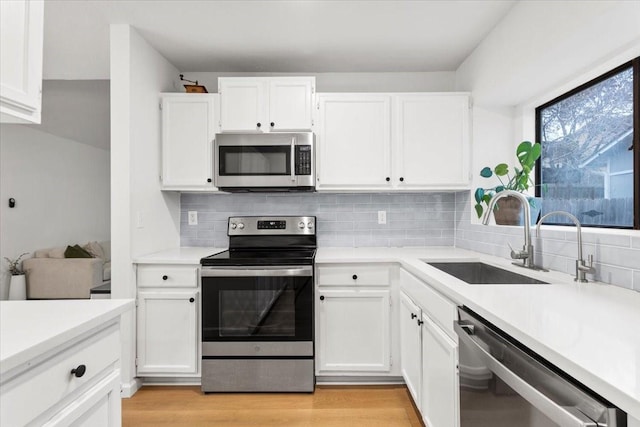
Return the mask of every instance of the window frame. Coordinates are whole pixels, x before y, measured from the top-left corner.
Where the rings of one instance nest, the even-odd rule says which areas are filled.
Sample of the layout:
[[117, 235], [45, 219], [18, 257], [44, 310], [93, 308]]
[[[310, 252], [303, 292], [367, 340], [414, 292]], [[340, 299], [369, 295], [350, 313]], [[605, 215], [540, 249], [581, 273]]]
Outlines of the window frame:
[[[632, 67], [633, 83], [633, 147], [633, 191], [634, 203], [633, 222], [632, 226], [596, 225], [582, 224], [583, 227], [606, 229], [611, 229], [640, 230], [640, 57], [637, 57], [583, 84], [535, 108], [535, 133], [536, 141], [541, 141], [541, 111], [550, 106], [566, 99], [613, 76], [628, 68]], [[541, 185], [541, 166], [542, 156], [536, 161], [535, 172], [535, 197], [542, 197]], [[545, 222], [545, 225], [552, 225], [567, 226], [562, 223]]]

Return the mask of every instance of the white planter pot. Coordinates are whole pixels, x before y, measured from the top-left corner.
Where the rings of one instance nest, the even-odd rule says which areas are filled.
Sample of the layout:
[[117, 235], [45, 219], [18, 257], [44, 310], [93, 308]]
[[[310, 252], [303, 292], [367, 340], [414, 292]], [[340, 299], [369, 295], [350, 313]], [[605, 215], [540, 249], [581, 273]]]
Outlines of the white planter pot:
[[23, 273], [23, 275], [13, 275], [11, 276], [9, 292], [9, 300], [26, 300], [26, 277]]

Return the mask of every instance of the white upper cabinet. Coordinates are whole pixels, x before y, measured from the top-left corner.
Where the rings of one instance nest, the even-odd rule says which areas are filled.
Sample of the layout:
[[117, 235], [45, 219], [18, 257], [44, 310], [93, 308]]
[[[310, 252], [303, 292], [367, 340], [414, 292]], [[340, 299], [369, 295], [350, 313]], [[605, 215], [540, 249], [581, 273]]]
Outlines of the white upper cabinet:
[[394, 170], [395, 185], [401, 188], [434, 188], [441, 189], [450, 187], [459, 188], [469, 184], [469, 98], [468, 94], [450, 93], [399, 95], [394, 97], [394, 136], [396, 160]]
[[317, 189], [365, 189], [390, 187], [391, 121], [391, 98], [387, 95], [365, 94], [317, 94], [318, 110], [317, 155]]
[[317, 94], [318, 179], [317, 188], [321, 190], [430, 190], [463, 189], [469, 186], [470, 138], [470, 99], [467, 93], [372, 94]]
[[218, 94], [169, 93], [161, 95], [162, 121], [162, 188], [168, 190], [214, 190], [212, 165], [213, 159], [213, 143], [217, 127]]
[[218, 90], [221, 97], [221, 112], [220, 125], [222, 132], [269, 132], [293, 130], [310, 130], [312, 126], [312, 112], [315, 77], [225, 77], [219, 79], [219, 85]]
[[42, 0], [16, 0], [14, 1], [0, 1], [0, 121], [4, 123], [41, 123], [41, 99], [43, 48], [43, 26], [44, 4]]

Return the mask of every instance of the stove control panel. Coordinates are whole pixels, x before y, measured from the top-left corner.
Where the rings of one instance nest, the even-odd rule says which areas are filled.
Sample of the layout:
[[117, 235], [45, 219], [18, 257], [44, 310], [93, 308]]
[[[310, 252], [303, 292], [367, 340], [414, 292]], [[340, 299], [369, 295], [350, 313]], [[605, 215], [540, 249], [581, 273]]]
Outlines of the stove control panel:
[[230, 217], [228, 223], [228, 236], [249, 235], [315, 235], [315, 226], [316, 218], [313, 216], [295, 216], [291, 217]]

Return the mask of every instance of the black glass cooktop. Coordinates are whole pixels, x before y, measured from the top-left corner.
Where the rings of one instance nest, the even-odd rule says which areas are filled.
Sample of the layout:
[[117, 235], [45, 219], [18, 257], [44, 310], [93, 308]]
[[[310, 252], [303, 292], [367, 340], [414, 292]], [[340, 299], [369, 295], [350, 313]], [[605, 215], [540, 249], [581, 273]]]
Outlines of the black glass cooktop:
[[312, 265], [316, 250], [312, 249], [233, 249], [208, 256], [201, 259], [201, 265], [206, 266], [227, 266], [260, 265]]

